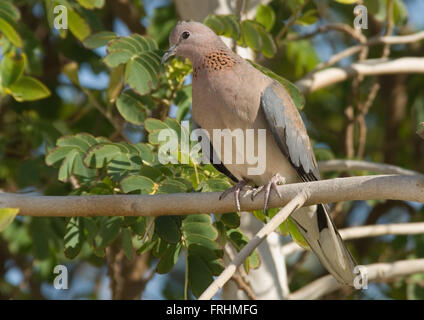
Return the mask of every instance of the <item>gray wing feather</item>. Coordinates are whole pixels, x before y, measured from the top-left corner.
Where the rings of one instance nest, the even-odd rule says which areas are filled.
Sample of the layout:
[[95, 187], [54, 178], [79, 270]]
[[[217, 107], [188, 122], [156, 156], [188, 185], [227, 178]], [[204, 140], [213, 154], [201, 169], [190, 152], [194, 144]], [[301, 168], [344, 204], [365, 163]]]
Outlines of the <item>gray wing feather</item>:
[[[303, 181], [312, 181], [321, 179], [319, 173], [315, 157], [305, 128], [302, 120], [291, 98], [282, 86], [278, 83], [273, 83], [266, 88], [261, 97], [261, 107], [264, 113], [272, 133], [281, 151], [289, 160]], [[294, 212], [291, 216], [305, 239], [323, 264], [341, 283], [352, 285], [354, 275], [353, 271], [356, 263], [350, 253], [344, 245], [341, 238], [328, 213], [328, 208], [323, 204], [319, 204], [316, 211], [311, 215], [307, 214], [308, 208], [303, 208]]]
[[307, 181], [319, 180], [320, 176], [314, 154], [305, 128], [302, 120], [291, 98], [285, 90], [280, 84], [275, 82], [268, 86], [261, 95], [261, 107], [264, 113], [273, 135], [281, 151], [290, 161], [297, 171], [302, 180]]

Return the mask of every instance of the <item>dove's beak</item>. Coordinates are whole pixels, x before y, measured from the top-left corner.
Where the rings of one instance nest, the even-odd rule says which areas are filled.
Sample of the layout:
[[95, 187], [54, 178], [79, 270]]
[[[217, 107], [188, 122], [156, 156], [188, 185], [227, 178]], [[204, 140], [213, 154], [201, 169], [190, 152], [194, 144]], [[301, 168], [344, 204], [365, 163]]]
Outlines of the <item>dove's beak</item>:
[[161, 64], [164, 64], [170, 57], [175, 56], [177, 47], [177, 45], [173, 45], [166, 51], [161, 60]]

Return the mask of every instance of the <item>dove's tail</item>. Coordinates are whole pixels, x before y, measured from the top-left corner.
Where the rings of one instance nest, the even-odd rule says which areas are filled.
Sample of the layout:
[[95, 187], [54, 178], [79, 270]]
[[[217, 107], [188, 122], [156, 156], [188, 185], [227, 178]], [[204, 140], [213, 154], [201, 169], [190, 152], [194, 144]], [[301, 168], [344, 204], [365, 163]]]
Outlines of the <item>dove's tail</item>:
[[328, 213], [328, 210], [325, 205], [321, 205], [301, 208], [295, 211], [291, 216], [292, 219], [298, 227], [300, 231], [311, 248], [318, 257], [323, 265], [340, 283], [352, 286], [355, 276], [354, 269], [357, 264], [352, 256], [344, 244]]

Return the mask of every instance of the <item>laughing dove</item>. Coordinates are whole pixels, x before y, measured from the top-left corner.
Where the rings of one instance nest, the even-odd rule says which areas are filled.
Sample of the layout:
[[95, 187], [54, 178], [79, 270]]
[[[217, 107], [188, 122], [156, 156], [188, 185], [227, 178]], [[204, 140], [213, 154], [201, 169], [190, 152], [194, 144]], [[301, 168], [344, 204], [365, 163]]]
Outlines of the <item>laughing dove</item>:
[[[229, 130], [266, 129], [266, 153], [258, 156], [266, 156], [264, 171], [260, 174], [252, 174], [250, 163], [221, 163], [216, 167], [237, 182], [235, 186], [223, 193], [223, 197], [233, 191], [239, 210], [239, 192], [249, 183], [258, 187], [255, 191], [264, 189], [266, 210], [270, 190], [278, 192], [277, 186], [278, 182], [293, 183], [319, 180], [320, 176], [310, 141], [302, 119], [286, 89], [278, 82], [265, 75], [228, 48], [221, 39], [209, 28], [199, 22], [179, 22], [170, 35], [170, 47], [163, 57], [162, 62], [175, 55], [190, 59], [193, 66], [193, 76], [192, 85], [193, 91], [192, 116], [195, 122], [213, 138], [213, 129]], [[345, 246], [329, 215], [325, 204], [300, 208], [290, 216], [309, 245], [329, 272], [342, 284], [353, 285], [356, 263]], [[221, 143], [211, 139], [214, 152], [221, 156]], [[238, 150], [236, 142], [232, 138], [233, 150]], [[256, 146], [259, 141], [255, 140]]]

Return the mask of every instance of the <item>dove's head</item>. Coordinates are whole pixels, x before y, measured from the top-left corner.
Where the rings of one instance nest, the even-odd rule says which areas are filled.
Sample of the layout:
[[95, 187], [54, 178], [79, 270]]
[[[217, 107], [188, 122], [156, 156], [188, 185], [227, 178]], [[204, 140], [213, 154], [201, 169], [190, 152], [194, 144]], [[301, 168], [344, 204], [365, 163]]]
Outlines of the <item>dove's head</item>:
[[221, 48], [227, 48], [220, 38], [208, 27], [201, 23], [197, 22], [188, 22], [180, 21], [174, 28], [169, 36], [170, 48], [165, 53], [162, 58], [162, 64], [171, 57], [174, 56], [179, 56], [190, 59], [193, 64], [204, 55], [214, 49]]

